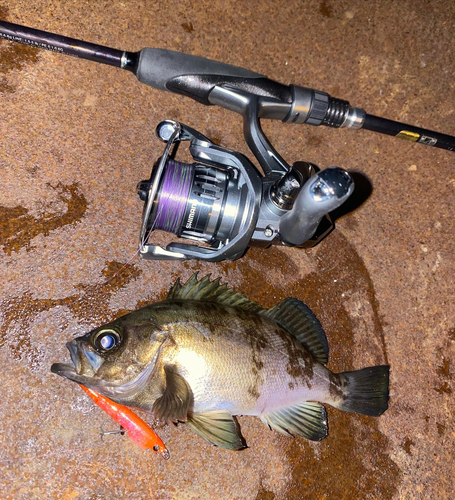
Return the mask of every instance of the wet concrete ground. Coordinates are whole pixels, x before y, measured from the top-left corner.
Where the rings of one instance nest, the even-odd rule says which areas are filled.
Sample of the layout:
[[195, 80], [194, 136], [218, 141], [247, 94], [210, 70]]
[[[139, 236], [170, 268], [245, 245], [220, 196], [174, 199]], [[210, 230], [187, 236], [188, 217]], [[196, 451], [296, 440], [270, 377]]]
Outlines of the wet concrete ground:
[[[5, 499], [263, 499], [403, 499], [451, 498], [454, 490], [453, 390], [455, 326], [454, 287], [454, 239], [455, 153], [371, 133], [267, 123], [263, 125], [275, 146], [289, 162], [307, 159], [323, 168], [334, 164], [363, 174], [356, 195], [359, 200], [372, 193], [360, 207], [337, 221], [337, 230], [316, 249], [253, 249], [241, 260], [217, 264], [129, 261], [136, 250], [142, 205], [135, 193], [136, 182], [147, 177], [163, 145], [153, 136], [156, 124], [167, 118], [183, 121], [225, 146], [250, 155], [244, 143], [240, 118], [232, 113], [146, 87], [122, 70], [0, 41], [0, 277], [0, 361], [2, 368], [0, 419], [0, 491]], [[114, 425], [75, 385], [50, 373], [51, 363], [69, 359], [64, 342], [141, 305], [163, 298], [176, 277], [188, 278], [196, 270], [215, 275], [268, 308], [288, 295], [302, 299], [316, 312], [326, 330], [331, 352], [329, 367], [336, 372], [385, 363], [391, 364], [391, 408], [380, 418], [357, 416], [328, 408], [330, 436], [317, 444], [272, 433], [256, 417], [239, 418], [249, 448], [239, 453], [211, 447], [183, 426], [170, 427], [151, 420], [172, 453], [168, 462], [138, 448], [126, 438], [109, 436], [102, 442], [97, 431]], [[0, 0], [1, 19], [132, 51], [151, 46], [174, 49], [246, 67], [282, 82], [318, 88], [376, 115], [455, 135], [455, 64], [454, 51], [455, 3], [442, 1], [360, 2], [321, 1], [147, 2]], [[168, 239], [164, 233], [153, 238], [163, 245]], [[122, 268], [118, 276], [106, 285], [102, 284]]]

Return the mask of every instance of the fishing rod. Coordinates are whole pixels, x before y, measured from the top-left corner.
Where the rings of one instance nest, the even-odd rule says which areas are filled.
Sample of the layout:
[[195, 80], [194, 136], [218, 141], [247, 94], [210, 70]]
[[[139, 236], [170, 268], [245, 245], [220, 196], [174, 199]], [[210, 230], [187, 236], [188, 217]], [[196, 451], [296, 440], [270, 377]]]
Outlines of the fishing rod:
[[[137, 189], [144, 206], [140, 236], [141, 257], [148, 259], [163, 259], [180, 260], [196, 258], [211, 261], [239, 258], [250, 245], [266, 247], [272, 244], [306, 247], [315, 245], [335, 227], [328, 214], [343, 204], [354, 190], [352, 178], [345, 170], [335, 167], [320, 170], [314, 165], [302, 161], [289, 166], [267, 139], [261, 128], [260, 119], [273, 119], [290, 123], [369, 130], [451, 151], [455, 150], [455, 137], [371, 115], [343, 100], [332, 97], [325, 92], [295, 85], [284, 85], [252, 71], [201, 57], [159, 48], [144, 48], [137, 52], [123, 51], [11, 23], [0, 21], [0, 37], [7, 40], [78, 57], [128, 70], [141, 82], [157, 89], [176, 93], [193, 99], [205, 105], [217, 105], [242, 115], [246, 142], [262, 168], [264, 175], [260, 175], [248, 159], [238, 153], [216, 145], [197, 131], [183, 124], [167, 120], [157, 126], [157, 135], [166, 144], [164, 153], [155, 165], [150, 179], [140, 182]], [[158, 229], [173, 233], [180, 237], [209, 244], [205, 246], [172, 243], [164, 249], [147, 243], [150, 233]], [[183, 141], [190, 141], [189, 149], [196, 163], [190, 164], [174, 161], [176, 146]]]
[[184, 95], [204, 104], [216, 104], [237, 112], [237, 107], [219, 92], [211, 92], [217, 87], [236, 89], [264, 97], [260, 103], [259, 118], [279, 119], [285, 122], [369, 130], [452, 151], [455, 149], [455, 137], [371, 115], [359, 108], [351, 107], [347, 101], [334, 98], [323, 92], [293, 85], [286, 86], [251, 71], [238, 67], [200, 57], [165, 49], [145, 48], [137, 52], [127, 52], [11, 23], [0, 21], [0, 38], [58, 52], [125, 69], [134, 73], [139, 81], [160, 90], [164, 90]]

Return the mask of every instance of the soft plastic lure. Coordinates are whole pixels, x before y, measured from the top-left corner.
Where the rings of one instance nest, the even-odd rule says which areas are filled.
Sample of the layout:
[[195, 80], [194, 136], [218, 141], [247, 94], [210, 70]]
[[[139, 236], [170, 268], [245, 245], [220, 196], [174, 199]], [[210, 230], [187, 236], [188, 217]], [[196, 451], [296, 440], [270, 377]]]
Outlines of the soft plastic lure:
[[151, 449], [154, 453], [159, 454], [166, 460], [170, 458], [169, 452], [160, 438], [150, 426], [149, 426], [129, 408], [123, 405], [118, 404], [106, 397], [99, 394], [91, 389], [79, 384], [82, 389], [87, 393], [94, 402], [118, 423], [127, 433], [129, 438], [140, 447], [144, 449]]

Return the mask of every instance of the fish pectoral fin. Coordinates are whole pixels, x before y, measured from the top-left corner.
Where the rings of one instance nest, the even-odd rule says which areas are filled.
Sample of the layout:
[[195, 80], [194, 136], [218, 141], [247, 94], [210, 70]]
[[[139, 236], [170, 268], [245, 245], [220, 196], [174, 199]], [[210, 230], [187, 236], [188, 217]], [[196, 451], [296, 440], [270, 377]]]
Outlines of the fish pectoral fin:
[[191, 428], [195, 432], [201, 437], [216, 446], [233, 450], [238, 450], [246, 448], [246, 443], [241, 435], [239, 426], [237, 420], [229, 413], [225, 411], [213, 411], [211, 412], [194, 414], [189, 417], [187, 423]]
[[193, 404], [193, 395], [190, 387], [184, 378], [178, 374], [175, 365], [164, 365], [165, 379], [165, 389], [162, 395], [155, 402], [153, 406], [153, 411], [158, 418], [168, 422], [187, 421], [187, 416]]
[[322, 404], [315, 402], [305, 402], [294, 406], [284, 408], [271, 412], [263, 414], [260, 417], [264, 423], [282, 434], [294, 436], [296, 434], [312, 441], [319, 441], [323, 439], [328, 435], [327, 418], [326, 410]]

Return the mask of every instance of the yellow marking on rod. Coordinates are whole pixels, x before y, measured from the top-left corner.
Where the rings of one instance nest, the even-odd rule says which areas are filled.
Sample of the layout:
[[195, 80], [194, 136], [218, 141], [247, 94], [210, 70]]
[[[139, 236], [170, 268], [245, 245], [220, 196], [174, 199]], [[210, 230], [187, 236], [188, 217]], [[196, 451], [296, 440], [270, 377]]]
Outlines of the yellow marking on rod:
[[410, 131], [402, 130], [404, 131], [400, 131], [395, 137], [414, 142], [416, 142], [419, 140], [420, 136], [420, 134], [411, 132]]

